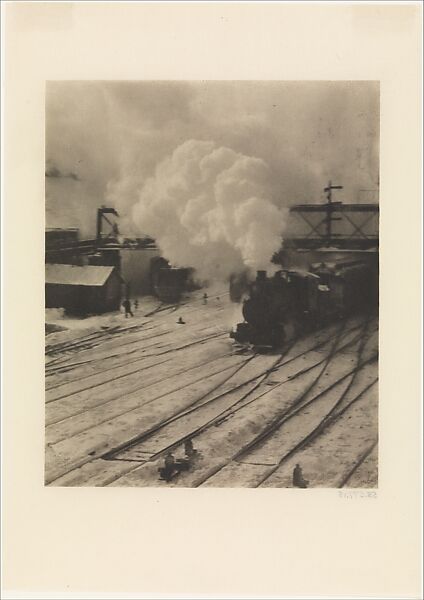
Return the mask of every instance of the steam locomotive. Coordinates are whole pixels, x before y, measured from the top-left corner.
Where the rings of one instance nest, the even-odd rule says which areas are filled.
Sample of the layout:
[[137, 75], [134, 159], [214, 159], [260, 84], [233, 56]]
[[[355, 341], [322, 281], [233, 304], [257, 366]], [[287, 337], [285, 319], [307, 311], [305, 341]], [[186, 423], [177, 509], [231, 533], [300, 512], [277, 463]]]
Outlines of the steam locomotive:
[[163, 302], [170, 303], [179, 302], [184, 291], [190, 291], [197, 288], [193, 278], [194, 269], [188, 268], [176, 268], [171, 266], [167, 260], [161, 257], [154, 257], [150, 263], [150, 283], [152, 292]]
[[372, 310], [377, 304], [378, 284], [377, 266], [368, 260], [348, 259], [340, 259], [333, 262], [323, 262], [312, 264], [308, 271], [281, 269], [269, 278], [265, 271], [258, 271], [256, 280], [242, 288], [239, 280], [233, 279], [230, 283], [230, 297], [236, 299], [244, 296], [242, 310], [244, 322], [238, 324], [235, 330], [229, 335], [239, 343], [249, 343], [259, 347], [276, 348], [286, 340], [356, 312]]

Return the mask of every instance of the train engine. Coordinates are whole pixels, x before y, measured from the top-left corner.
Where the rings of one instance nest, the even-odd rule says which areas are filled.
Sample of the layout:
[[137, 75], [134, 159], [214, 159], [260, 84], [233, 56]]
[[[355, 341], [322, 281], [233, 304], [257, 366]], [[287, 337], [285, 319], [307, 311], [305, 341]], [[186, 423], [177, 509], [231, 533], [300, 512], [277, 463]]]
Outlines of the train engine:
[[367, 261], [355, 260], [341, 260], [331, 263], [314, 263], [308, 271], [296, 270], [280, 270], [268, 278], [265, 271], [258, 271], [256, 280], [248, 286], [242, 308], [244, 322], [238, 324], [235, 330], [229, 335], [239, 343], [249, 343], [257, 347], [276, 348], [286, 340], [356, 312], [369, 310], [376, 302], [378, 286], [377, 272]]
[[237, 330], [230, 335], [237, 341], [243, 343], [250, 343], [256, 346], [277, 346], [285, 336], [285, 325], [293, 311], [294, 303], [293, 287], [289, 279], [283, 271], [279, 271], [272, 277], [267, 277], [266, 271], [258, 271], [256, 280], [248, 288], [248, 297], [243, 301], [242, 312], [245, 322], [237, 324]]

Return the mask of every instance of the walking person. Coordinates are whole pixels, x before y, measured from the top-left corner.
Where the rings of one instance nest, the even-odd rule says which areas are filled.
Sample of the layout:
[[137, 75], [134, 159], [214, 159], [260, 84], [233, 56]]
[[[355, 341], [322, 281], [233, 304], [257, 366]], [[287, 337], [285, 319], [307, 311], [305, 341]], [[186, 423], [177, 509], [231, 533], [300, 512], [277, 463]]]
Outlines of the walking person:
[[128, 318], [129, 314], [132, 318], [134, 316], [132, 311], [131, 308], [131, 303], [129, 299], [127, 299], [123, 302], [122, 306], [124, 307], [125, 311], [125, 318]]

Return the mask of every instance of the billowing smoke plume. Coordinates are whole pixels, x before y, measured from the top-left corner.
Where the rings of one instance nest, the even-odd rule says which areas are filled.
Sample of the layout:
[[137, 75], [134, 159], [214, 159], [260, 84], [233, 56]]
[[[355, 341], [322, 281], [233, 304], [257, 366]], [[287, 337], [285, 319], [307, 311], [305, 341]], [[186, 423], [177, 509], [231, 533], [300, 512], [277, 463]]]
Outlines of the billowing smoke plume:
[[[379, 88], [377, 82], [311, 81], [290, 82], [274, 81], [171, 82], [132, 81], [48, 82], [46, 93], [46, 221], [47, 227], [79, 227], [82, 238], [95, 235], [96, 209], [103, 204], [115, 207], [120, 215], [120, 230], [129, 237], [137, 234], [131, 215], [140, 190], [149, 178], [157, 179], [157, 166], [185, 140], [215, 140], [218, 145], [233, 149], [236, 154], [259, 158], [268, 165], [274, 193], [258, 195], [258, 199], [268, 199], [280, 208], [299, 203], [325, 203], [324, 187], [330, 179], [344, 189], [335, 195], [345, 203], [378, 201], [379, 143]], [[139, 223], [137, 230], [153, 236], [146, 223]], [[222, 168], [229, 168], [224, 160]]]
[[154, 236], [163, 253], [174, 266], [193, 266], [201, 279], [224, 280], [233, 272], [247, 268], [253, 271], [259, 269], [271, 270], [271, 257], [281, 246], [286, 212], [274, 205], [269, 168], [263, 160], [243, 155], [225, 147], [218, 147], [212, 142], [190, 140], [179, 146], [172, 154], [158, 165], [153, 176], [145, 182], [133, 211], [134, 222], [141, 231], [147, 231]]

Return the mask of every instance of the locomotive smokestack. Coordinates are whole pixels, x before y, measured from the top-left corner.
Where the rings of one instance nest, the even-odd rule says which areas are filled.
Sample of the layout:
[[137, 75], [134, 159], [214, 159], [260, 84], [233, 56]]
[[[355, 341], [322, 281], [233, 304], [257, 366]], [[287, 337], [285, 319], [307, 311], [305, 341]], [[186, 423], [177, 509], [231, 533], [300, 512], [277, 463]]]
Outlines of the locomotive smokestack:
[[257, 272], [256, 281], [261, 282], [266, 280], [266, 276], [267, 272], [264, 270], [258, 270]]

